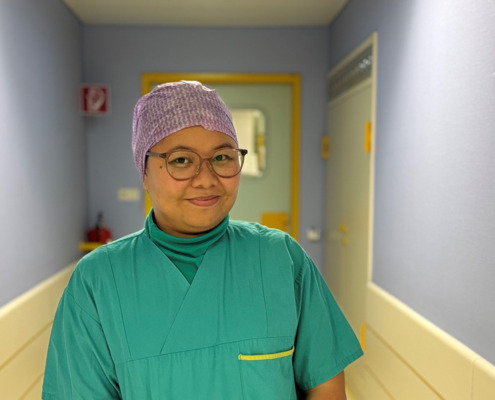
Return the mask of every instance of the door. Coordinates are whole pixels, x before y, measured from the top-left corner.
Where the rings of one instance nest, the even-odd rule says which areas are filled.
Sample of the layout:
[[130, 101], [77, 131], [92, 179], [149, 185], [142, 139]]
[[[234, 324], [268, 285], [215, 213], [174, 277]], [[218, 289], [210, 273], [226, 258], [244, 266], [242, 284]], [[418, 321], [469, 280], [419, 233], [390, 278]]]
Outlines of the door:
[[[365, 310], [366, 287], [371, 275], [370, 238], [371, 226], [372, 190], [373, 142], [372, 138], [376, 84], [376, 33], [374, 35], [343, 60], [329, 75], [329, 100], [327, 108], [327, 128], [330, 150], [327, 165], [326, 192], [327, 196], [326, 209], [325, 277], [329, 286], [356, 334], [364, 347]], [[366, 385], [367, 377], [364, 357], [346, 369], [346, 384], [357, 399], [367, 399]]]
[[353, 92], [331, 102], [328, 107], [328, 129], [330, 141], [330, 156], [327, 166], [327, 218], [326, 223], [328, 235], [326, 246], [326, 277], [329, 285], [357, 335], [359, 336], [361, 327], [365, 320], [365, 290], [368, 273], [369, 218], [370, 164], [370, 153], [365, 150], [365, 140], [368, 124], [371, 119], [371, 83], [368, 82]]

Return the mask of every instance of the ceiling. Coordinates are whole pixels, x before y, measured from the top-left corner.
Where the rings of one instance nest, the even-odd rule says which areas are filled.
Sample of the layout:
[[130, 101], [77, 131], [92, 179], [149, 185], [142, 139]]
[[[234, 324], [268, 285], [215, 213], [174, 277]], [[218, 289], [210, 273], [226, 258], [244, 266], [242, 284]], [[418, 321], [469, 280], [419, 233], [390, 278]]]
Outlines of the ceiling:
[[250, 26], [254, 27], [273, 26], [328, 26], [349, 0], [62, 0], [84, 24], [137, 25], [200, 26], [216, 26], [231, 27]]

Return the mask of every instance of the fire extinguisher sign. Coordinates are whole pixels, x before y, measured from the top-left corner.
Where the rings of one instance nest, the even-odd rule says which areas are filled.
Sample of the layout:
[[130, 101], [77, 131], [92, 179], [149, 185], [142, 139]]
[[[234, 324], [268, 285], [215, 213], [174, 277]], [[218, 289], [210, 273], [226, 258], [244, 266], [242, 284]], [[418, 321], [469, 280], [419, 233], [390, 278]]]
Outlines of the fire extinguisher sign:
[[108, 85], [94, 84], [83, 84], [80, 88], [80, 95], [81, 113], [84, 115], [93, 115], [91, 116], [100, 115], [108, 115], [110, 112], [110, 90]]

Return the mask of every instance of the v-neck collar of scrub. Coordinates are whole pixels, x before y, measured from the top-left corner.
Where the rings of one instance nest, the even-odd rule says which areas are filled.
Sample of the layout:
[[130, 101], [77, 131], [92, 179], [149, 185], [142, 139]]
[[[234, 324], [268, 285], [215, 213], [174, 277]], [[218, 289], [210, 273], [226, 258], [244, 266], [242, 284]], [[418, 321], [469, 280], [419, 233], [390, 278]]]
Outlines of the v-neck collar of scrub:
[[[181, 238], [173, 236], [162, 231], [154, 221], [153, 210], [151, 210], [145, 222], [145, 232], [150, 239], [158, 248], [165, 257], [177, 268], [176, 263], [190, 263], [195, 265], [198, 269], [198, 273], [204, 257], [209, 248], [222, 237], [225, 233], [229, 224], [229, 219], [228, 215], [223, 219], [221, 223], [211, 230], [200, 236], [189, 238]], [[181, 273], [182, 277], [187, 280]]]
[[[201, 266], [198, 270], [195, 277], [185, 295], [180, 302], [180, 305], [174, 317], [169, 330], [165, 336], [162, 348], [160, 354], [165, 354], [174, 351], [170, 349], [177, 348], [177, 344], [185, 342], [181, 339], [184, 335], [190, 324], [190, 318], [198, 312], [209, 315], [212, 304], [215, 304], [212, 309], [217, 309], [220, 304], [220, 300], [223, 296], [222, 287], [224, 280], [221, 278], [225, 267], [224, 263], [218, 262], [219, 259], [225, 257], [225, 253], [224, 242], [218, 241], [213, 243], [210, 249], [205, 255]], [[202, 343], [204, 339], [200, 333], [199, 337], [192, 335]], [[191, 346], [195, 347], [193, 344], [188, 342]]]

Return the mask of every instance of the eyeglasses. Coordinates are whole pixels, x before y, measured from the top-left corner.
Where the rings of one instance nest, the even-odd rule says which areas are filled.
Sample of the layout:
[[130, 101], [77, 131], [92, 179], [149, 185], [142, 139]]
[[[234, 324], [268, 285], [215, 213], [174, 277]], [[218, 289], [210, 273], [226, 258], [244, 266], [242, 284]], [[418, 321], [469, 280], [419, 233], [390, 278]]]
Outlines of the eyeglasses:
[[244, 157], [248, 152], [247, 150], [226, 147], [217, 150], [210, 158], [203, 158], [194, 151], [186, 150], [175, 150], [168, 153], [156, 153], [148, 151], [145, 155], [149, 156], [163, 158], [165, 161], [166, 168], [171, 177], [177, 180], [187, 180], [192, 178], [198, 174], [202, 167], [203, 161], [207, 160], [211, 170], [217, 175], [224, 178], [230, 178], [239, 174], [242, 168], [244, 161]]

